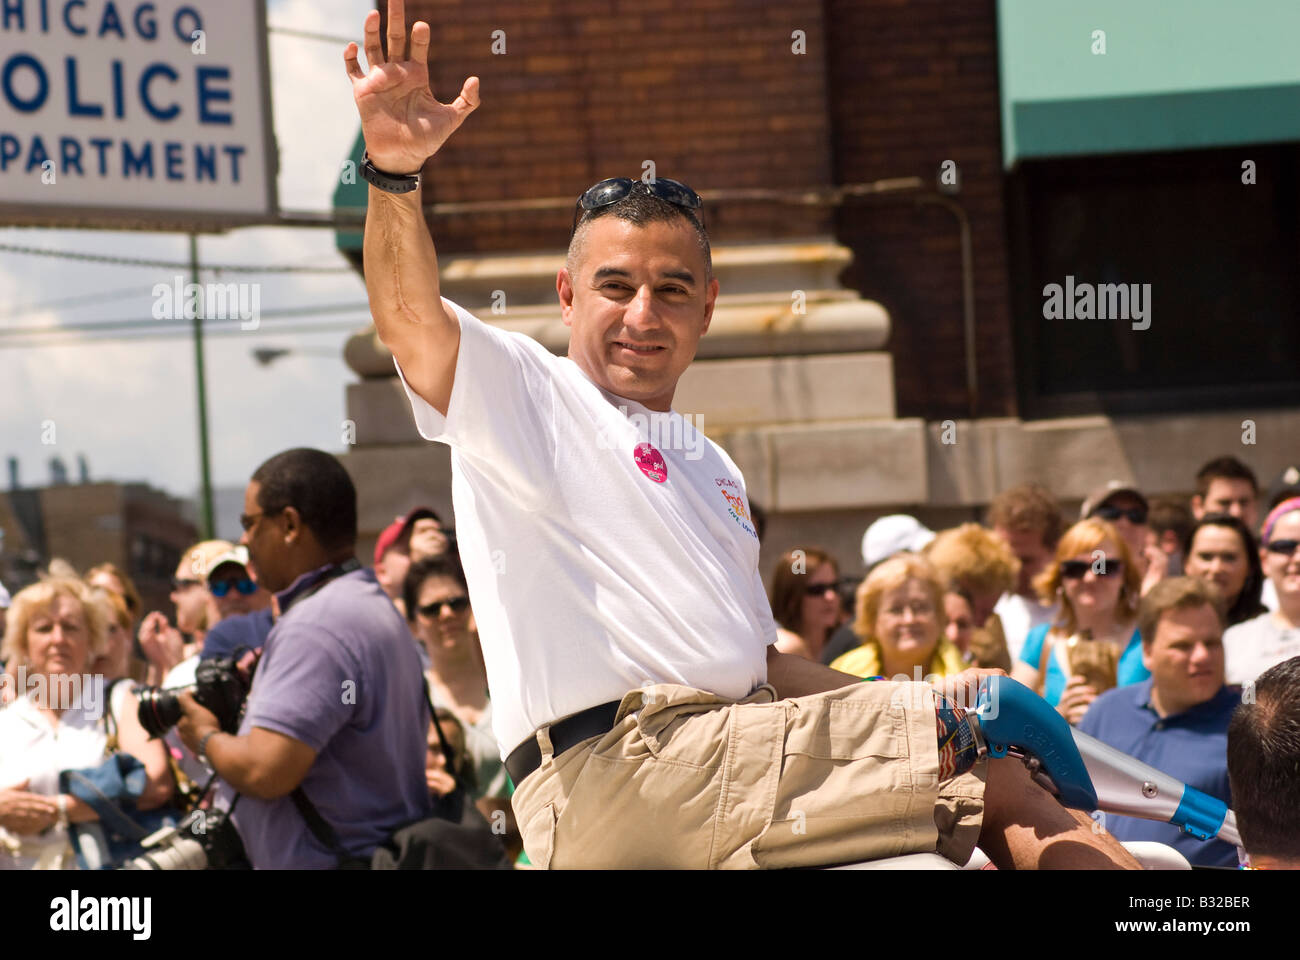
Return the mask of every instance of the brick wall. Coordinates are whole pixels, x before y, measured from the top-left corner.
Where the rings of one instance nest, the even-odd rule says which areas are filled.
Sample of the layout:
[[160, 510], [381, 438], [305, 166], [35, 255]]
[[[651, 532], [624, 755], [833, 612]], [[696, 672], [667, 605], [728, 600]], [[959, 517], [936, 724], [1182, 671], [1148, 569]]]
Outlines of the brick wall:
[[[981, 416], [1015, 413], [1003, 223], [994, 1], [988, 0], [799, 0], [778, 4], [757, 0], [520, 0], [495, 2], [412, 0], [407, 20], [427, 19], [433, 28], [432, 77], [435, 95], [449, 101], [469, 74], [481, 77], [483, 104], [426, 169], [427, 195], [433, 202], [570, 197], [604, 176], [639, 175], [644, 160], [655, 160], [658, 175], [684, 180], [698, 189], [734, 187], [805, 187], [915, 175], [932, 184], [942, 160], [956, 160], [962, 176], [961, 202], [973, 223]], [[832, 211], [754, 203], [717, 203], [706, 207], [706, 225], [718, 243], [835, 233], [857, 256], [843, 280], [891, 311], [899, 415], [942, 419], [967, 415], [959, 243], [956, 220], [945, 210], [896, 199]], [[555, 249], [565, 245], [572, 209], [542, 213], [500, 213], [439, 217], [432, 227], [439, 250], [450, 253]], [[505, 31], [505, 55], [491, 53], [495, 30]], [[795, 29], [806, 35], [806, 54], [791, 52]]]
[[[483, 104], [425, 170], [433, 201], [575, 197], [593, 182], [611, 176], [640, 176], [643, 160], [655, 161], [657, 175], [685, 181], [697, 189], [783, 185], [805, 187], [829, 183], [830, 166], [821, 2], [804, 0], [776, 5], [756, 0], [522, 0], [493, 2], [408, 2], [408, 20], [427, 19], [433, 29], [432, 74], [434, 93], [445, 102], [455, 96], [467, 75], [481, 77]], [[494, 214], [439, 218], [433, 227], [440, 250], [489, 251], [564, 247], [572, 215], [569, 209], [545, 214]], [[749, 203], [708, 206], [705, 223], [718, 241], [829, 233], [828, 213]], [[791, 53], [791, 32], [797, 28], [807, 31], [807, 54]], [[492, 54], [492, 34], [505, 31], [506, 54]]]
[[[970, 218], [974, 253], [976, 339], [981, 416], [1014, 415], [1016, 408], [1003, 209], [995, 1], [989, 0], [827, 0], [826, 29], [832, 38], [827, 64], [836, 180], [844, 183], [915, 175], [934, 186], [942, 161], [954, 160], [961, 175], [961, 193], [955, 198]], [[843, 282], [882, 303], [891, 313], [898, 414], [936, 420], [967, 417], [961, 261], [958, 223], [949, 211], [898, 199], [859, 203], [841, 210], [837, 223], [838, 238], [856, 253]]]

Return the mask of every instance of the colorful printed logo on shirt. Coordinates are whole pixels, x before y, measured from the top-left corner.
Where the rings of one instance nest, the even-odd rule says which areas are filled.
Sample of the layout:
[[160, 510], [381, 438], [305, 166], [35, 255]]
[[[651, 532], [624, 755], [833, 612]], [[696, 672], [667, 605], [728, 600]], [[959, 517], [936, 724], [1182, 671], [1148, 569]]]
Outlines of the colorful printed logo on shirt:
[[757, 533], [752, 518], [749, 513], [743, 489], [737, 482], [728, 478], [715, 478], [715, 482], [727, 504], [728, 510], [733, 519], [749, 534], [757, 540]]
[[642, 442], [635, 447], [633, 453], [636, 464], [643, 474], [656, 483], [666, 482], [668, 474], [665, 459], [655, 447], [648, 443]]

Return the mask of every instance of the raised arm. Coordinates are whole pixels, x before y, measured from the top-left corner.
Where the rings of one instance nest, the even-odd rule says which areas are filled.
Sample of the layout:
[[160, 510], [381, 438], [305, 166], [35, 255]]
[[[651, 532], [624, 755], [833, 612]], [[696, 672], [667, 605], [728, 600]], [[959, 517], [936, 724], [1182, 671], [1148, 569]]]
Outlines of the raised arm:
[[[399, 195], [370, 186], [364, 241], [365, 276], [372, 314], [380, 339], [393, 352], [412, 390], [445, 415], [452, 390], [460, 332], [457, 318], [442, 305], [435, 249], [422, 213], [422, 189]], [[440, 104], [430, 90], [427, 62], [431, 34], [428, 23], [414, 23], [407, 58], [404, 1], [389, 0], [387, 56], [382, 46], [379, 11], [370, 11], [364, 23], [364, 42], [368, 71], [360, 70], [357, 43], [349, 43], [343, 55], [360, 117], [369, 160], [377, 169], [390, 174], [416, 174], [478, 105], [478, 77], [468, 78], [455, 102]]]

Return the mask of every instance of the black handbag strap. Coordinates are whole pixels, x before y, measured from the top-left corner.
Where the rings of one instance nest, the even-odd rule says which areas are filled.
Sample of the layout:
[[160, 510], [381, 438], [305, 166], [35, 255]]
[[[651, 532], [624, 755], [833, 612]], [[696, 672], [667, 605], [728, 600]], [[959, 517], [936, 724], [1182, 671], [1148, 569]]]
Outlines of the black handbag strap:
[[[355, 862], [359, 859], [348, 853], [341, 843], [336, 832], [322, 816], [306, 794], [301, 785], [291, 792], [290, 797], [315, 838], [340, 859], [340, 866], [347, 862]], [[422, 674], [422, 683], [426, 703], [445, 756], [450, 756], [450, 747], [441, 726], [438, 722], [427, 679]], [[458, 788], [461, 782], [456, 777]]]

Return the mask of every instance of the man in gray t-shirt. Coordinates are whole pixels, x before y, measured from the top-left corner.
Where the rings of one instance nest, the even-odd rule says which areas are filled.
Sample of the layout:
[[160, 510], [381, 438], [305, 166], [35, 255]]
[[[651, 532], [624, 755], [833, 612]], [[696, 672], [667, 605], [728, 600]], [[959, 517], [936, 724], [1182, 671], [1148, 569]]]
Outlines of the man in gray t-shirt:
[[365, 859], [399, 826], [430, 815], [424, 772], [428, 718], [418, 656], [402, 619], [369, 570], [360, 569], [353, 556], [356, 533], [355, 490], [338, 460], [319, 451], [300, 449], [276, 455], [259, 468], [246, 490], [243, 538], [261, 580], [275, 595], [280, 613], [263, 649], [238, 735], [221, 732], [215, 716], [184, 694], [185, 715], [177, 729], [188, 746], [207, 761], [223, 780], [217, 805], [228, 808], [239, 793], [232, 816], [254, 868], [334, 868], [339, 858], [312, 834], [290, 795], [300, 787], [350, 855]]

